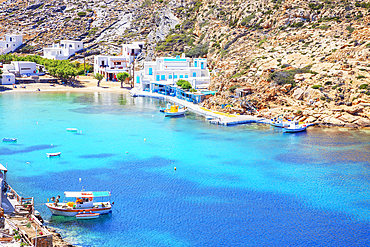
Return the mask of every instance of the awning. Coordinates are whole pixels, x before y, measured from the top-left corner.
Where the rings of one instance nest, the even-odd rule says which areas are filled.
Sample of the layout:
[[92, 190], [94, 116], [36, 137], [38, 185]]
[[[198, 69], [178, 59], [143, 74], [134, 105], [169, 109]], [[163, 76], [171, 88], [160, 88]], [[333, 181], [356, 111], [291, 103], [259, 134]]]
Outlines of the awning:
[[94, 192], [90, 192], [82, 191], [80, 192], [64, 192], [66, 198], [67, 197], [79, 197], [83, 198], [96, 197], [105, 197], [110, 196], [110, 192], [108, 191]]
[[7, 170], [1, 163], [0, 165], [0, 170], [4, 171], [8, 171]]

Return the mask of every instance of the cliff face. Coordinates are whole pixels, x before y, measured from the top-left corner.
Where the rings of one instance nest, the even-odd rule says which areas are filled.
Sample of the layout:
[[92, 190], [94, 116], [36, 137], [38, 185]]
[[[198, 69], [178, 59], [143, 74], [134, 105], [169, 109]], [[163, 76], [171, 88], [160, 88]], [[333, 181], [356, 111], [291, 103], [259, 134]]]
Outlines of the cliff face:
[[[370, 1], [283, 1], [279, 0], [265, 1], [185, 1], [182, 7], [176, 9], [176, 14], [182, 21], [167, 37], [165, 41], [159, 42], [157, 48], [157, 54], [185, 51], [189, 56], [207, 56], [213, 75], [211, 89], [220, 91], [215, 97], [203, 102], [204, 106], [215, 110], [233, 113], [247, 113], [249, 109], [245, 102], [252, 102], [259, 110], [258, 114], [268, 118], [283, 114], [304, 121], [347, 127], [370, 126], [370, 96], [369, 73], [370, 69], [369, 52]], [[234, 88], [252, 86], [253, 93], [244, 98], [234, 98]], [[230, 104], [234, 107], [222, 108], [222, 104]]]
[[[148, 60], [161, 55], [176, 55], [184, 52], [190, 57], [207, 57], [212, 76], [211, 89], [219, 91], [217, 95], [203, 103], [204, 106], [215, 110], [241, 114], [248, 113], [252, 104], [259, 110], [258, 114], [269, 118], [281, 114], [289, 115], [307, 121], [348, 127], [370, 126], [370, 88], [369, 77], [370, 63], [369, 58], [370, 12], [370, 0], [357, 1], [353, 0], [233, 0], [197, 0], [137, 0], [117, 0], [111, 1], [89, 0], [84, 2], [68, 0], [19, 1], [13, 0], [11, 4], [0, 2], [0, 33], [23, 32], [28, 45], [21, 52], [40, 54], [42, 46], [50, 44], [59, 39], [79, 39], [84, 41], [89, 50], [89, 54], [120, 54], [121, 43], [139, 40], [147, 40], [147, 46], [143, 56]], [[236, 87], [251, 86], [253, 93], [243, 98], [234, 97]], [[230, 104], [234, 107], [222, 108], [222, 104]]]

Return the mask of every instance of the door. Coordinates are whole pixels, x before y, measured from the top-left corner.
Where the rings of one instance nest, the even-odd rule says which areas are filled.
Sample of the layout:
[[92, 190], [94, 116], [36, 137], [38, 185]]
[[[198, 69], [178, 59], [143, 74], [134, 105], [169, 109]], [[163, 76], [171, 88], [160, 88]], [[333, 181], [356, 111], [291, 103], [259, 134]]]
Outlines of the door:
[[152, 72], [152, 68], [149, 68], [149, 75], [150, 75], [154, 74]]
[[197, 67], [198, 66], [198, 62], [197, 64], [198, 61], [195, 61], [195, 65], [193, 66]]
[[140, 76], [137, 76], [136, 79], [136, 83], [140, 83]]
[[204, 64], [205, 63], [201, 62], [201, 69], [204, 69]]
[[160, 81], [160, 75], [156, 75], [156, 81]]

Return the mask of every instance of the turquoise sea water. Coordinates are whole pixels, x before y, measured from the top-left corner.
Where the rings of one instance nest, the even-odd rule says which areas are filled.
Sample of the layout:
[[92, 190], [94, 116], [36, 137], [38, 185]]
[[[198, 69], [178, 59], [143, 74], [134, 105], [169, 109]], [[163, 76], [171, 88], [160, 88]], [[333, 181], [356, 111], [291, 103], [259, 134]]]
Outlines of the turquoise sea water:
[[[368, 246], [370, 242], [370, 132], [365, 130], [310, 128], [306, 133], [292, 134], [282, 134], [280, 129], [260, 124], [252, 124], [228, 127], [207, 124], [203, 117], [190, 113], [184, 118], [165, 118], [158, 110], [158, 106], [165, 106], [165, 102], [147, 98], [132, 98], [128, 95], [109, 93], [40, 93], [24, 94], [0, 94], [0, 137], [18, 137], [18, 143], [0, 143], [0, 163], [8, 167], [8, 182], [23, 196], [35, 196], [37, 208], [49, 226], [56, 228], [71, 243], [82, 246]], [[48, 198], [70, 191], [80, 190], [83, 186], [87, 190], [111, 190], [115, 204], [112, 214], [103, 216], [96, 220], [78, 221], [74, 219], [52, 216], [44, 204]], [[62, 157], [46, 158], [46, 152], [62, 152]], [[78, 133], [67, 132], [65, 128], [78, 128]]]

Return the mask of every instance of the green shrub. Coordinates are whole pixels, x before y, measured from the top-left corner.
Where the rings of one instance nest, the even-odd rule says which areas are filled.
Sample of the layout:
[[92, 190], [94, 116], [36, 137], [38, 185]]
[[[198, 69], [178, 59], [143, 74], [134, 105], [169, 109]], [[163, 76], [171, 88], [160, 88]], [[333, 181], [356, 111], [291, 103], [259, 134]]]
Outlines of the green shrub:
[[319, 98], [321, 99], [319, 100], [325, 101], [326, 99], [327, 98], [323, 96]]
[[192, 87], [190, 83], [191, 82], [185, 81], [184, 81], [181, 86], [183, 89], [191, 89]]
[[325, 85], [331, 85], [333, 83], [331, 81], [327, 81], [326, 83], [325, 81]]
[[367, 77], [364, 77], [366, 76], [360, 75], [356, 77], [358, 78], [356, 79], [363, 79]]
[[208, 45], [210, 44], [206, 43], [204, 44], [199, 44], [195, 47], [190, 50], [190, 51], [186, 53], [186, 56], [191, 57], [200, 57], [207, 54], [208, 52]]
[[369, 85], [367, 84], [361, 84], [359, 87], [359, 89], [367, 89]]
[[197, 92], [197, 90], [192, 88], [191, 87], [190, 92]]
[[312, 88], [314, 89], [318, 89], [322, 87], [322, 85], [313, 85]]
[[236, 88], [240, 88], [242, 86], [238, 85], [234, 85], [230, 87], [229, 90], [230, 92], [234, 93]]
[[348, 26], [347, 25], [346, 30], [348, 30], [350, 34], [351, 33], [356, 29], [352, 28], [354, 27]]
[[86, 12], [78, 12], [78, 14], [76, 14], [80, 17], [82, 17], [86, 16]]

